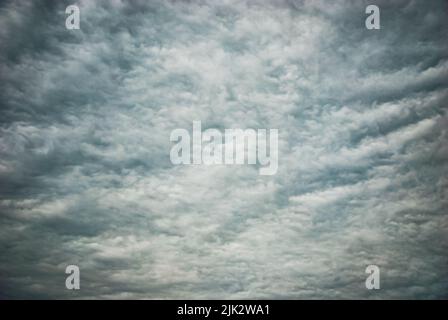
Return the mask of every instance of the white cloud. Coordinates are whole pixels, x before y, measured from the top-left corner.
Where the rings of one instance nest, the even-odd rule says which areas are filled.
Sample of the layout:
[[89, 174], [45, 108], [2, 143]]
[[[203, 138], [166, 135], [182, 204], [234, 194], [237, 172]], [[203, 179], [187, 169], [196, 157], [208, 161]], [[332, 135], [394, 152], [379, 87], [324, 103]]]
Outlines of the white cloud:
[[[365, 31], [363, 3], [318, 1], [285, 1], [180, 3], [81, 1], [81, 31], [67, 34], [62, 4], [32, 5], [21, 1], [2, 4], [0, 15], [0, 94], [2, 113], [0, 132], [0, 242], [2, 298], [68, 298], [62, 278], [66, 264], [78, 264], [83, 278], [78, 298], [372, 298], [371, 293], [362, 288], [368, 263], [381, 266], [383, 288], [374, 298], [440, 298], [446, 296], [446, 221], [447, 125], [446, 45], [441, 36], [447, 33], [440, 2], [404, 5], [404, 1], [380, 2], [386, 9], [380, 34]], [[174, 166], [169, 162], [170, 132], [175, 128], [191, 129], [192, 120], [201, 120], [204, 126], [223, 128], [279, 128], [279, 168], [277, 176], [261, 177], [254, 166]], [[415, 32], [405, 32], [405, 28], [427, 17]]]

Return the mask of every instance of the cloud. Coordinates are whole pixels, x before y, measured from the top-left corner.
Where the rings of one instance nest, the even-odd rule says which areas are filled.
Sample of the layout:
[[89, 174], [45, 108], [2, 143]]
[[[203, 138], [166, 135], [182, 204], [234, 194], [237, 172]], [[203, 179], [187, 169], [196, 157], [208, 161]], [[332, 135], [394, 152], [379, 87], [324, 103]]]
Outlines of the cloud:
[[[223, 1], [161, 2], [129, 1], [78, 1], [81, 11], [81, 30], [65, 30], [65, 6], [73, 3], [38, 1], [4, 1], [0, 6], [0, 298], [146, 298], [150, 299], [333, 298], [447, 298], [447, 191], [447, 82], [446, 3], [442, 1], [374, 1], [381, 9], [381, 30], [366, 30], [364, 25], [366, 1]], [[190, 129], [194, 120], [200, 120], [204, 128], [279, 128], [279, 170], [275, 176], [260, 176], [254, 166], [173, 166], [169, 159], [171, 130], [178, 128]], [[365, 290], [365, 268], [372, 263], [381, 267], [381, 291]], [[81, 271], [81, 291], [65, 290], [65, 266], [77, 264]]]

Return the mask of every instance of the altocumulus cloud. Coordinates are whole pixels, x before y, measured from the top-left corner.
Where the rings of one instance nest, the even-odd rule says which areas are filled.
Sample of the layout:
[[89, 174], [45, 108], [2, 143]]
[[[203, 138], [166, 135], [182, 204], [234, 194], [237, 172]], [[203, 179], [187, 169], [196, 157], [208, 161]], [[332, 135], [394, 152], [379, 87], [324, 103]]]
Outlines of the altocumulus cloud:
[[[226, 1], [77, 1], [81, 11], [81, 30], [65, 30], [66, 6], [74, 3], [61, 1], [2, 1], [0, 8], [0, 298], [448, 298], [447, 140], [448, 62], [448, 10], [446, 1]], [[255, 166], [173, 166], [169, 160], [170, 132], [176, 128], [191, 128], [192, 120], [200, 120], [205, 128], [279, 128], [279, 170], [275, 176], [260, 176]], [[381, 290], [367, 291], [364, 286], [365, 269], [370, 263], [381, 267]], [[81, 268], [81, 291], [65, 290], [65, 267], [73, 263]], [[367, 30], [364, 25], [366, 5], [375, 4], [381, 8], [381, 30]]]

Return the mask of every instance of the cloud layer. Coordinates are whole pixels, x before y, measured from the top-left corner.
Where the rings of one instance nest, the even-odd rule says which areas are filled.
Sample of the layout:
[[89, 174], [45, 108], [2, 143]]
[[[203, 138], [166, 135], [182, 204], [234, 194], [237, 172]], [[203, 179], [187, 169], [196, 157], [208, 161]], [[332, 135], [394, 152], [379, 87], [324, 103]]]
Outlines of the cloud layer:
[[[209, 299], [284, 298], [288, 299], [359, 298], [448, 298], [448, 165], [448, 80], [448, 7], [445, 1], [230, 1], [82, 1], [78, 2], [81, 12], [81, 30], [65, 30], [65, 7], [71, 3], [43, 1], [3, 1], [0, 11], [0, 298], [86, 298]], [[170, 132], [177, 127], [191, 130], [192, 120], [200, 120], [205, 128], [279, 128], [279, 168], [276, 176], [260, 176], [255, 166], [173, 166], [169, 160]], [[81, 291], [65, 290], [65, 267], [73, 263], [81, 268]], [[365, 268], [372, 263], [381, 267], [381, 290], [365, 290]], [[365, 29], [365, 6], [374, 3], [381, 8], [381, 30]]]

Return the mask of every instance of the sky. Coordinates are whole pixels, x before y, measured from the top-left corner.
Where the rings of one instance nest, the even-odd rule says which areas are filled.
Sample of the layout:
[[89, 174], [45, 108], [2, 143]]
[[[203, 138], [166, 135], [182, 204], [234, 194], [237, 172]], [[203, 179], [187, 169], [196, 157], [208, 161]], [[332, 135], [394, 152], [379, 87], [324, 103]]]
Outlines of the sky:
[[[0, 299], [448, 299], [448, 2], [441, 0], [351, 1], [347, 0], [221, 1], [38, 1], [12, 0], [0, 2]], [[276, 175], [262, 176], [254, 165], [173, 165], [170, 160], [170, 133], [177, 128], [191, 130], [193, 121], [201, 121], [203, 128], [279, 129], [279, 167]], [[380, 7], [381, 30], [367, 30], [365, 7], [371, 3]], [[66, 265], [79, 265], [81, 290], [66, 290]], [[80, 30], [67, 30], [65, 8], [72, 3], [80, 7]], [[377, 265], [381, 272], [381, 289], [366, 290], [367, 265]]]

